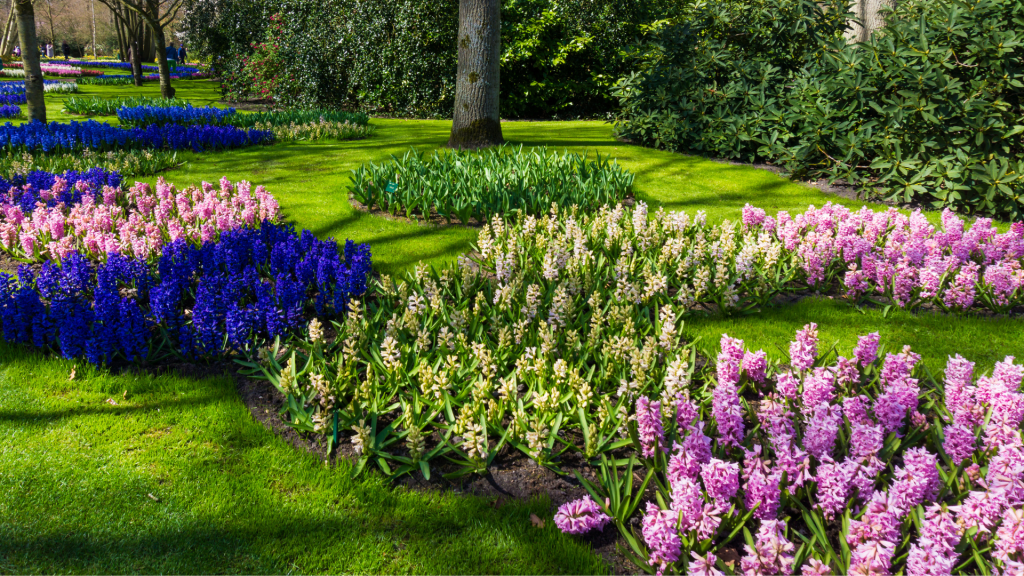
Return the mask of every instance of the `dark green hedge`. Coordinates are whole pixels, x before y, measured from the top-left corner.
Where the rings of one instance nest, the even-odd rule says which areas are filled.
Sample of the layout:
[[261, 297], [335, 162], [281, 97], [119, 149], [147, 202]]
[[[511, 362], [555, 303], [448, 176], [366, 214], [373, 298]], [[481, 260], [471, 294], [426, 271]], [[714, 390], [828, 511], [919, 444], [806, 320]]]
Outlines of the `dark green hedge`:
[[654, 146], [693, 153], [748, 160], [762, 159], [780, 164], [799, 177], [841, 178], [889, 199], [1015, 219], [1023, 219], [1024, 158], [1024, 0], [901, 0], [887, 27], [866, 44], [850, 45], [842, 38], [844, 5], [796, 0], [741, 0], [724, 4], [705, 5], [678, 22], [669, 23], [652, 33], [634, 57], [636, 72], [622, 79], [616, 89], [621, 105], [616, 127], [623, 136]]
[[[458, 0], [191, 0], [184, 21], [188, 44], [194, 55], [211, 58], [224, 77], [236, 76], [255, 43], [265, 41], [268, 21], [273, 14], [281, 14], [286, 32], [279, 39], [291, 79], [275, 98], [284, 105], [327, 105], [355, 108], [374, 113], [408, 116], [451, 116], [454, 96]], [[609, 113], [617, 104], [610, 91], [616, 79], [628, 72], [622, 50], [640, 39], [643, 25], [679, 12], [684, 0], [502, 0], [501, 114], [505, 117], [595, 116]]]

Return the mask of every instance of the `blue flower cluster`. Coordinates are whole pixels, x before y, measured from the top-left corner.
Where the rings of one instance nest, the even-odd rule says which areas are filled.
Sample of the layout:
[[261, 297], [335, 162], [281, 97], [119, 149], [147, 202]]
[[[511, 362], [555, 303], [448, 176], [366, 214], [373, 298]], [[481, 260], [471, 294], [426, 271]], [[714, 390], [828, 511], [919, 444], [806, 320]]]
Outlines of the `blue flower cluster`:
[[172, 124], [188, 125], [199, 124], [220, 125], [229, 124], [230, 119], [236, 115], [235, 108], [221, 109], [210, 106], [194, 107], [190, 104], [183, 107], [179, 106], [121, 106], [117, 111], [118, 120], [122, 125], [137, 126]]
[[[55, 63], [61, 63], [75, 66], [90, 67], [101, 67], [131, 70], [131, 62], [98, 61], [94, 61], [72, 60], [68, 61], [58, 60], [54, 60]], [[148, 71], [157, 71], [159, 66], [151, 65], [142, 64], [141, 69]]]
[[16, 126], [8, 122], [0, 126], [0, 148], [10, 151], [25, 150], [41, 150], [45, 152], [66, 152], [88, 149], [104, 151], [115, 149], [158, 149], [165, 148], [173, 150], [190, 149], [197, 152], [208, 150], [235, 148], [258, 144], [270, 143], [275, 139], [271, 131], [245, 130], [230, 126], [190, 125], [184, 126], [175, 124], [130, 128], [118, 127], [92, 120], [81, 122], [74, 121], [67, 123], [52, 122], [47, 124], [36, 121]]
[[21, 115], [21, 108], [17, 105], [0, 105], [0, 118], [13, 118]]
[[[39, 191], [51, 189], [58, 175], [69, 184], [67, 189], [56, 197], [47, 201], [47, 206], [53, 206], [61, 202], [69, 206], [81, 202], [82, 191], [76, 189], [75, 184], [81, 181], [87, 184], [90, 190], [101, 191], [103, 186], [118, 187], [122, 181], [122, 176], [117, 171], [108, 171], [100, 167], [96, 167], [83, 172], [69, 170], [61, 174], [57, 174], [43, 171], [33, 171], [25, 175], [13, 175], [8, 179], [0, 176], [0, 194], [6, 195], [12, 187], [16, 187], [13, 200], [26, 214], [31, 212], [39, 200]], [[102, 201], [101, 197], [97, 196], [97, 200]]]
[[[25, 92], [25, 85], [24, 81], [0, 81], [0, 95], [20, 95], [24, 96]], [[68, 80], [44, 80], [44, 84], [58, 84], [68, 82]], [[11, 102], [14, 103], [25, 103], [24, 97], [18, 102]]]
[[180, 240], [165, 247], [155, 270], [138, 260], [112, 255], [105, 263], [97, 265], [75, 252], [57, 264], [46, 262], [36, 276], [28, 265], [20, 267], [16, 278], [0, 272], [0, 332], [5, 340], [58, 350], [66, 358], [83, 357], [95, 364], [109, 363], [119, 358], [130, 362], [149, 359], [152, 351], [169, 349], [188, 358], [211, 357], [255, 348], [304, 325], [308, 313], [315, 311], [318, 317], [342, 316], [350, 298], [364, 294], [371, 267], [369, 246], [347, 241], [342, 254], [335, 241], [320, 241], [306, 230], [299, 237], [292, 227], [264, 222], [259, 229], [238, 229], [223, 233], [219, 241], [210, 241], [197, 247]]
[[12, 94], [4, 94], [0, 93], [0, 105], [12, 105], [27, 104], [27, 98], [24, 91]]

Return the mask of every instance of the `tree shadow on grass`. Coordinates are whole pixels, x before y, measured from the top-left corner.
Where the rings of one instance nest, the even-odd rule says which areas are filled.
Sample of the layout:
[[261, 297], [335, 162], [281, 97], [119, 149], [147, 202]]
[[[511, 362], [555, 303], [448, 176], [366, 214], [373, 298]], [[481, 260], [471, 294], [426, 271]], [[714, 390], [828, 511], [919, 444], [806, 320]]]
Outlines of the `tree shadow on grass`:
[[100, 415], [107, 416], [115, 416], [126, 415], [193, 406], [198, 406], [223, 401], [224, 397], [222, 393], [217, 392], [195, 397], [188, 397], [154, 403], [147, 403], [139, 405], [110, 405], [105, 403], [94, 406], [78, 406], [65, 409], [45, 411], [23, 410], [0, 410], [0, 424], [9, 423], [31, 426], [47, 426], [65, 419]]

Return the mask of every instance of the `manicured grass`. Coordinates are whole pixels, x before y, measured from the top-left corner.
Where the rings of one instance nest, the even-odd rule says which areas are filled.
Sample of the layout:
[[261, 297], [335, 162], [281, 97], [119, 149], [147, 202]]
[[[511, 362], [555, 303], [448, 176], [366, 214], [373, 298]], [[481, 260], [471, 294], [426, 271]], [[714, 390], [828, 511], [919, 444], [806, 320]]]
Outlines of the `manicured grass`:
[[253, 420], [227, 378], [196, 380], [167, 376], [117, 375], [0, 344], [0, 554], [0, 573], [531, 573], [603, 573], [606, 567], [587, 548], [560, 534], [550, 521], [540, 530], [529, 521], [531, 512], [550, 518], [548, 502], [510, 503], [496, 509], [483, 499], [391, 489], [377, 474], [351, 481], [347, 464], [329, 468], [315, 456], [294, 449]]
[[[481, 499], [408, 493], [388, 487], [376, 476], [349, 481], [347, 464], [333, 469], [277, 439], [251, 418], [228, 380], [118, 375], [79, 366], [75, 381], [67, 381], [73, 364], [0, 344], [0, 572], [532, 572], [600, 572], [605, 567], [573, 539], [530, 526], [529, 512], [551, 518], [546, 502], [507, 505], [496, 511]], [[163, 175], [180, 186], [227, 177], [264, 185], [280, 200], [286, 219], [321, 236], [371, 243], [376, 270], [397, 275], [423, 260], [436, 266], [469, 249], [477, 231], [460, 227], [430, 227], [355, 212], [345, 199], [350, 170], [367, 161], [382, 162], [413, 147], [431, 151], [447, 141], [449, 121], [374, 120], [378, 133], [369, 140], [278, 145], [202, 155], [183, 153], [184, 166]], [[986, 370], [1006, 354], [1024, 355], [1024, 333], [1018, 320], [862, 310], [828, 299], [809, 299], [746, 317], [693, 317], [686, 321], [685, 334], [714, 346], [724, 331], [779, 358], [798, 327], [817, 321], [823, 346], [839, 341], [839, 351], [848, 355], [858, 334], [879, 331], [890, 350], [909, 343], [937, 376], [948, 355], [960, 352]], [[599, 122], [504, 122], [504, 138], [515, 143], [613, 155], [622, 166], [637, 173], [637, 196], [657, 208], [707, 212], [710, 220], [737, 219], [744, 204], [795, 212], [833, 200], [855, 207], [864, 203], [841, 200], [759, 170], [632, 146], [614, 140], [610, 125]], [[178, 96], [213, 105], [220, 93], [211, 81], [177, 81]], [[151, 82], [141, 89], [128, 86], [82, 86], [79, 96], [157, 95], [159, 86]], [[47, 95], [51, 120], [72, 119], [59, 113], [63, 96]]]

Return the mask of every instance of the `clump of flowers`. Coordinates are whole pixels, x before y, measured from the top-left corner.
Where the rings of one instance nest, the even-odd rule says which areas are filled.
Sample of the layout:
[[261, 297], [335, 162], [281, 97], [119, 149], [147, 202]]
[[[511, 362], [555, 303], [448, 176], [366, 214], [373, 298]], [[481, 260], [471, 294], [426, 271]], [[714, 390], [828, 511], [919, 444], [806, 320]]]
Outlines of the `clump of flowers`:
[[570, 534], [583, 534], [596, 528], [600, 530], [611, 521], [610, 517], [603, 513], [599, 505], [588, 495], [582, 498], [561, 505], [554, 516], [554, 522], [561, 531]]

